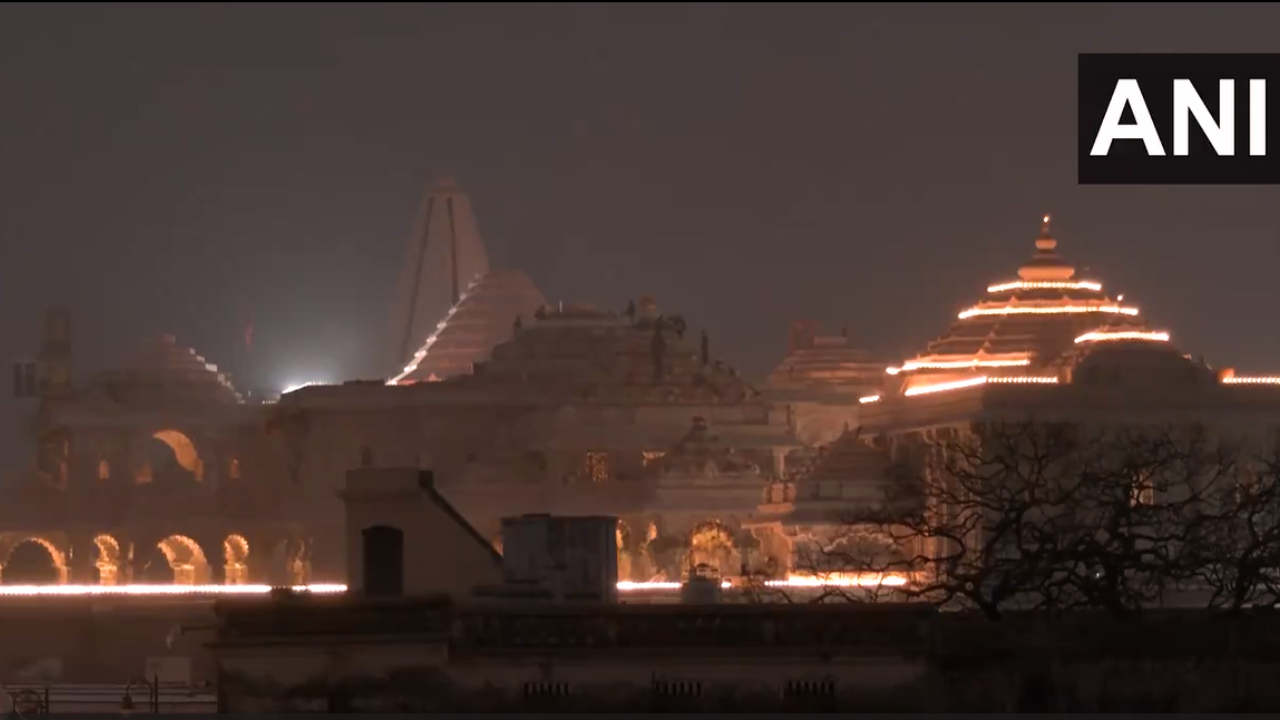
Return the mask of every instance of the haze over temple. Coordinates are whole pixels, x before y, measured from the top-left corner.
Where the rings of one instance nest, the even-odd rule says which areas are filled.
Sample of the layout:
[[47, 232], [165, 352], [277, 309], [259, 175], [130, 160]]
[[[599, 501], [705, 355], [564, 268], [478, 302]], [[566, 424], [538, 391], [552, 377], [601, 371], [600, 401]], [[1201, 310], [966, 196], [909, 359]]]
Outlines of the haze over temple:
[[[968, 436], [985, 419], [1008, 416], [1069, 417], [1084, 421], [1183, 416], [1243, 426], [1280, 421], [1280, 380], [1238, 377], [1190, 359], [1142, 321], [1138, 309], [1106, 294], [1098, 281], [1076, 277], [1044, 218], [1033, 256], [1012, 279], [1000, 279], [917, 356], [892, 368], [856, 347], [848, 332], [825, 336], [814, 323], [797, 322], [779, 367], [758, 387], [718, 356], [710, 333], [692, 334], [681, 312], [643, 296], [616, 310], [547, 301], [530, 278], [516, 269], [490, 269], [467, 196], [450, 180], [428, 192], [409, 246], [397, 309], [396, 353], [405, 361], [384, 379], [304, 388], [265, 406], [246, 402], [194, 352], [165, 337], [124, 368], [76, 388], [69, 380], [70, 324], [65, 312], [49, 316], [47, 350], [39, 368], [21, 367], [14, 379], [26, 395], [41, 376], [34, 468], [0, 503], [0, 570], [15, 547], [50, 551], [56, 579], [79, 584], [125, 584], [161, 574], [175, 581], [345, 583], [347, 564], [342, 503], [337, 496], [352, 468], [420, 468], [434, 471], [432, 488], [484, 539], [498, 546], [503, 518], [531, 513], [576, 514], [617, 518], [617, 574], [628, 591], [679, 583], [698, 567], [733, 584], [761, 576], [774, 583], [812, 583], [798, 558], [830, 546], [847, 518], [872, 508], [884, 492], [888, 466], [925, 462], [938, 438]], [[886, 579], [845, 578], [854, 585]]]

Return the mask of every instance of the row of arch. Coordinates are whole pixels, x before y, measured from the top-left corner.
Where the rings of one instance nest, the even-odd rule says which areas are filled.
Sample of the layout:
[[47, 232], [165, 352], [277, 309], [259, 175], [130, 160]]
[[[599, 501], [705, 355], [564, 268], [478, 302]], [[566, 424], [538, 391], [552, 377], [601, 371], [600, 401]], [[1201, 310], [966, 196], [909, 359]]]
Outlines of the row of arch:
[[[199, 454], [194, 443], [189, 436], [179, 430], [164, 429], [153, 433], [146, 440], [154, 446], [152, 450], [141, 452], [141, 460], [133, 469], [133, 479], [136, 484], [147, 484], [153, 482], [158, 475], [173, 470], [198, 482], [203, 482], [205, 473], [205, 461]], [[63, 435], [42, 443], [40, 464], [47, 472], [65, 474], [65, 469], [70, 450], [68, 438]], [[97, 460], [96, 475], [99, 481], [113, 480], [114, 472], [111, 461], [104, 457]], [[223, 470], [229, 479], [235, 480], [241, 477], [241, 467], [239, 459], [232, 457], [225, 460]]]
[[[210, 584], [213, 576], [212, 569], [204, 550], [198, 542], [188, 536], [177, 534], [166, 537], [151, 547], [124, 546], [110, 534], [100, 534], [93, 539], [93, 569], [96, 575], [96, 584], [107, 586], [123, 584], [128, 577], [134, 582], [187, 585]], [[45, 538], [29, 537], [11, 545], [0, 563], [0, 585], [47, 585], [66, 584], [70, 579], [70, 559], [67, 553]], [[249, 578], [248, 563], [250, 548], [248, 541], [240, 534], [229, 534], [223, 541], [224, 567], [224, 584], [246, 584]]]

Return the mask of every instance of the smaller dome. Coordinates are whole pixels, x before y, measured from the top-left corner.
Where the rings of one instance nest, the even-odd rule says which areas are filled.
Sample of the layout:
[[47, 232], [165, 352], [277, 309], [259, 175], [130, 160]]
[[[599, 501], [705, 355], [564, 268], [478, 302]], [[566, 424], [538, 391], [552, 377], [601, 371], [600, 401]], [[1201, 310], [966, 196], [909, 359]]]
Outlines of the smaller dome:
[[242, 399], [225, 374], [220, 372], [216, 365], [209, 363], [192, 348], [178, 345], [174, 335], [164, 334], [143, 342], [118, 369], [102, 373], [93, 380], [92, 386], [108, 390], [117, 400], [179, 400], [224, 403], [240, 403]]

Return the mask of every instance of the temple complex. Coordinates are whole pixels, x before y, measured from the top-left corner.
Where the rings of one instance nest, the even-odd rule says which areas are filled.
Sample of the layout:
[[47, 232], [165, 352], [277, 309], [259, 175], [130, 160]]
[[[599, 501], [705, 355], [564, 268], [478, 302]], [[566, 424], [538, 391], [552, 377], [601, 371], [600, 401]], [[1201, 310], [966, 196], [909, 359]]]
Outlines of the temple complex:
[[731, 579], [747, 574], [777, 579], [796, 575], [798, 553], [828, 550], [850, 519], [875, 513], [895, 466], [921, 462], [933, 444], [997, 417], [1164, 423], [1185, 419], [1245, 429], [1280, 424], [1280, 380], [1220, 373], [1175, 349], [1166, 330], [1148, 325], [1136, 306], [1106, 294], [1098, 281], [1080, 277], [1060, 253], [1046, 216], [1032, 256], [1011, 279], [997, 281], [917, 356], [892, 367], [812, 323], [796, 323], [784, 361], [758, 388], [713, 352], [713, 339], [647, 296], [617, 310], [548, 301], [521, 271], [490, 268], [467, 197], [450, 181], [429, 191], [411, 241], [396, 316], [395, 365], [383, 378], [302, 388], [266, 405], [246, 402], [225, 374], [168, 335], [149, 342], [118, 368], [77, 387], [70, 378], [68, 314], [51, 314], [38, 370], [24, 365], [15, 372], [15, 389], [27, 394], [38, 383], [38, 447], [31, 475], [5, 489], [0, 511], [0, 582], [13, 583], [19, 554], [48, 555], [56, 568], [39, 582], [346, 583], [343, 505], [338, 496], [351, 469], [410, 468], [433, 471], [433, 491], [497, 549], [502, 518], [534, 513], [616, 517], [619, 580], [670, 584], [697, 569]]

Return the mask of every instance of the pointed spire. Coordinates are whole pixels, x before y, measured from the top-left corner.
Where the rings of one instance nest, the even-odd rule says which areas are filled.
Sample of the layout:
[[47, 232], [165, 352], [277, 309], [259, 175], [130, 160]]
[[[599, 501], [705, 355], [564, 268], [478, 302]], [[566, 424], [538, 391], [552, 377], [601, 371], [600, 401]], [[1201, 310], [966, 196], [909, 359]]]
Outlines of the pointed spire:
[[1056, 241], [1053, 237], [1051, 231], [1051, 216], [1047, 214], [1042, 217], [1042, 225], [1040, 234], [1036, 240], [1036, 246], [1039, 251], [1050, 252], [1056, 248]]
[[435, 331], [450, 309], [466, 292], [472, 281], [489, 273], [489, 260], [472, 212], [470, 201], [450, 175], [446, 176], [427, 192], [408, 243], [400, 281], [398, 303], [394, 313], [392, 349], [396, 373], [413, 359], [412, 355]]
[[1046, 214], [1042, 218], [1041, 232], [1035, 240], [1036, 252], [1029, 263], [1018, 270], [1019, 277], [1025, 281], [1050, 282], [1067, 280], [1075, 276], [1075, 269], [1064, 262], [1056, 252], [1057, 241], [1051, 234], [1050, 215]]

